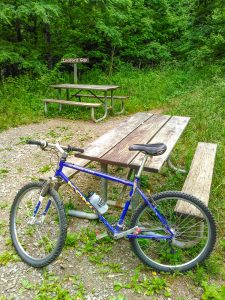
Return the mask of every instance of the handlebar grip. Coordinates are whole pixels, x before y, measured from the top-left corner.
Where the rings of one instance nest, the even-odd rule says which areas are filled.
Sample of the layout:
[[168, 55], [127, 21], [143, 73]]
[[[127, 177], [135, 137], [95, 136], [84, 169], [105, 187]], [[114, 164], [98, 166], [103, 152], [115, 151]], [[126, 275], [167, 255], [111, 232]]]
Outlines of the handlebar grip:
[[82, 153], [84, 152], [84, 149], [75, 147], [68, 145], [67, 150], [68, 151], [76, 151]]
[[26, 143], [31, 145], [35, 145], [42, 146], [42, 142], [33, 140], [27, 140]]

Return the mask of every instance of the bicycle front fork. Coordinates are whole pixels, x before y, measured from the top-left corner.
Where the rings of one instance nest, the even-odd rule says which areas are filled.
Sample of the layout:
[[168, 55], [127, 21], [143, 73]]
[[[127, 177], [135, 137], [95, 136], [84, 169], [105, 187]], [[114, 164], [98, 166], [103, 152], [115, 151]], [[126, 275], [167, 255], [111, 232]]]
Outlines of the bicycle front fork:
[[51, 179], [45, 182], [40, 194], [38, 201], [34, 209], [33, 214], [31, 218], [28, 222], [28, 224], [34, 225], [32, 224], [38, 224], [43, 223], [49, 209], [51, 205], [51, 199], [48, 199], [48, 201], [44, 210], [43, 213], [42, 213], [39, 221], [36, 220], [36, 217], [39, 210], [42, 205], [43, 200], [49, 189], [50, 185], [52, 181]]

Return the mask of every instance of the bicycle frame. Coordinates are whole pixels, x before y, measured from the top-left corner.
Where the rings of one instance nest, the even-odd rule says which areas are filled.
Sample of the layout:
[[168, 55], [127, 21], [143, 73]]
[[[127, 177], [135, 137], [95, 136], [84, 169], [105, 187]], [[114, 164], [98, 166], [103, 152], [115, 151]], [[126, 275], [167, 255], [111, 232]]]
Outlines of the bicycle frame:
[[[133, 182], [128, 180], [117, 177], [101, 172], [100, 172], [83, 167], [65, 161], [65, 160], [61, 159], [59, 163], [58, 167], [55, 173], [55, 177], [59, 177], [73, 188], [74, 190], [80, 197], [91, 209], [95, 211], [101, 221], [113, 235], [117, 234], [122, 231], [122, 226], [131, 202], [132, 197], [135, 191], [136, 191], [140, 194], [142, 198], [153, 211], [159, 220], [163, 225], [167, 231], [168, 231], [169, 235], [163, 235], [153, 234], [147, 235], [135, 234], [127, 234], [126, 237], [129, 238], [147, 238], [168, 239], [172, 239], [174, 235], [165, 219], [160, 213], [157, 209], [148, 199], [138, 186], [139, 179], [136, 175]], [[126, 202], [115, 228], [100, 214], [74, 183], [72, 183], [68, 177], [63, 173], [63, 168], [68, 168], [83, 172], [95, 176], [103, 178], [107, 180], [118, 182], [118, 183], [129, 186], [131, 189], [129, 194], [129, 198]]]

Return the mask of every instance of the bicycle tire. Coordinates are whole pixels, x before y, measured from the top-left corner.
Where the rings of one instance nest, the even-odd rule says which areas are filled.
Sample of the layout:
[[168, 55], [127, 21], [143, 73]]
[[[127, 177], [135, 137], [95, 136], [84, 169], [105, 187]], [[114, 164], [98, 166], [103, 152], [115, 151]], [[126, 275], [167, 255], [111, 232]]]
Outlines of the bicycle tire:
[[[51, 205], [42, 224], [40, 223], [30, 224], [28, 220], [32, 217], [34, 207], [30, 205], [32, 200], [30, 195], [39, 195], [43, 186], [43, 182], [34, 182], [26, 185], [20, 189], [15, 198], [11, 207], [10, 216], [10, 233], [13, 245], [16, 251], [23, 261], [29, 265], [36, 268], [41, 268], [53, 262], [60, 254], [65, 243], [67, 230], [66, 214], [62, 203], [58, 194], [54, 189], [50, 188], [46, 196], [48, 200], [51, 199]], [[47, 237], [43, 235], [43, 239], [36, 240], [35, 238], [40, 236], [40, 232], [38, 228], [39, 225], [46, 229], [48, 233]], [[52, 245], [49, 240], [51, 238], [55, 238], [55, 246]], [[31, 255], [29, 251], [34, 250], [34, 246], [36, 251], [35, 256]], [[57, 224], [57, 232], [53, 226], [53, 222]], [[40, 255], [42, 248], [44, 253], [41, 257], [37, 256]], [[28, 238], [24, 237], [27, 232]], [[31, 240], [34, 236], [34, 242]], [[36, 196], [35, 198], [35, 202], [37, 202]], [[54, 219], [50, 219], [53, 215]], [[25, 202], [27, 197], [28, 201]], [[38, 213], [41, 209], [40, 206]], [[21, 214], [21, 220], [19, 219]], [[27, 213], [25, 212], [27, 208]]]
[[[131, 247], [133, 251], [143, 263], [159, 271], [170, 272], [179, 271], [184, 272], [203, 262], [208, 257], [212, 251], [216, 241], [216, 227], [214, 219], [211, 213], [204, 203], [191, 195], [180, 192], [169, 191], [153, 195], [149, 199], [150, 203], [152, 201], [160, 212], [166, 219], [169, 225], [173, 228], [173, 224], [176, 232], [174, 240], [171, 243], [167, 241], [159, 239], [154, 239], [130, 238]], [[154, 224], [161, 224], [158, 219], [147, 204], [143, 203], [137, 208], [132, 217], [131, 222], [131, 227], [143, 224], [147, 221], [153, 228]], [[184, 201], [199, 210], [201, 217], [198, 217], [194, 215], [176, 212], [177, 201]], [[169, 217], [169, 203], [173, 199], [175, 199], [174, 204], [170, 204], [171, 210]], [[190, 223], [190, 228], [185, 227], [185, 220]], [[145, 220], [143, 217], [146, 210], [148, 214]], [[178, 259], [183, 260], [187, 258], [187, 261], [182, 262], [178, 262]], [[159, 227], [155, 227], [155, 231], [163, 229]], [[180, 224], [175, 223], [175, 218], [180, 222]], [[161, 211], [165, 202], [164, 207], [165, 211]], [[199, 249], [203, 243], [204, 243], [203, 247]], [[160, 250], [161, 246], [165, 247]], [[165, 234], [165, 226], [164, 228], [164, 236]], [[205, 233], [206, 237], [202, 237]], [[157, 221], [151, 221], [155, 219]]]

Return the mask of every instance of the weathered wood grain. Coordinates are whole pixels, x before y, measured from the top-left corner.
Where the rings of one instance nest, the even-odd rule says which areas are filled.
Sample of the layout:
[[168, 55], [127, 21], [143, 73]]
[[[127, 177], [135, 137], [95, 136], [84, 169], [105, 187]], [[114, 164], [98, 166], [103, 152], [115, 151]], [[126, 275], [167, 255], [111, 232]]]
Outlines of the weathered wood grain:
[[152, 114], [146, 113], [138, 113], [133, 116], [127, 120], [121, 123], [120, 125], [106, 133], [93, 142], [86, 148], [85, 149], [84, 153], [79, 153], [75, 155], [78, 157], [99, 161], [101, 161], [101, 156], [102, 156], [118, 143], [123, 139], [131, 132], [152, 116]]
[[[77, 157], [78, 156], [82, 156], [82, 154], [76, 154], [76, 157], [70, 157], [69, 162], [83, 166], [87, 165], [87, 164], [91, 161], [87, 159], [87, 157], [96, 156], [100, 156], [102, 155], [110, 149], [111, 145], [112, 144], [116, 144], [122, 138], [128, 134], [131, 131], [141, 124], [146, 120], [151, 117], [151, 114], [145, 113], [138, 113], [127, 120], [123, 122], [117, 127], [111, 130], [90, 144], [85, 148], [85, 153], [84, 151], [85, 158]], [[71, 177], [77, 173], [77, 171], [71, 169], [65, 168], [64, 173], [69, 177]], [[94, 160], [96, 159], [91, 159]]]
[[[81, 97], [95, 98], [99, 98], [104, 99], [105, 97], [104, 95], [95, 95], [97, 96], [90, 94], [76, 94], [72, 96], [80, 98]], [[125, 100], [129, 98], [129, 96], [114, 96], [113, 94], [113, 99], [113, 100], [120, 99], [118, 100], [123, 99]], [[111, 96], [108, 96], [105, 98], [110, 99], [112, 98]]]
[[70, 105], [76, 106], [89, 107], [96, 107], [94, 108], [102, 106], [102, 104], [100, 103], [91, 103], [81, 102], [77, 102], [64, 100], [58, 99], [60, 100], [54, 99], [44, 99], [43, 102], [50, 103], [54, 103]]
[[[149, 157], [149, 158], [146, 163], [145, 168], [144, 170], [148, 171], [159, 172], [165, 161], [166, 161], [175, 145], [179, 139], [181, 135], [188, 123], [190, 118], [189, 117], [185, 117], [173, 116], [162, 128], [150, 141], [149, 143], [162, 143], [166, 144], [167, 148], [167, 149], [165, 153], [159, 156]], [[140, 166], [144, 154], [143, 153], [139, 153], [135, 158], [134, 160], [130, 162], [129, 167], [133, 168], [137, 168], [137, 166]], [[147, 131], [146, 134], [148, 134]]]
[[140, 144], [144, 144], [149, 142], [153, 137], [162, 127], [165, 123], [169, 120], [170, 116], [155, 114], [123, 139], [122, 141], [104, 155], [100, 159], [108, 163], [113, 163], [118, 164], [122, 166], [128, 166], [131, 161], [138, 155], [138, 151], [129, 151], [129, 146], [140, 143]]
[[[186, 193], [190, 194], [196, 197], [202, 201], [206, 205], [208, 205], [209, 198], [212, 179], [215, 159], [217, 146], [216, 144], [208, 143], [198, 143], [198, 145], [191, 165], [190, 170], [184, 184], [182, 191]], [[175, 211], [181, 213], [190, 214], [195, 216], [199, 216], [194, 206], [189, 206], [189, 205], [179, 201], [176, 206]]]
[[114, 90], [120, 87], [116, 85], [97, 85], [79, 84], [54, 84], [56, 85], [51, 85], [49, 86], [58, 89], [71, 89], [88, 90], [96, 90], [103, 91]]

